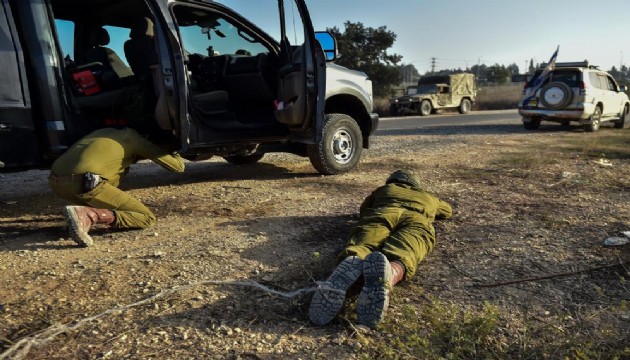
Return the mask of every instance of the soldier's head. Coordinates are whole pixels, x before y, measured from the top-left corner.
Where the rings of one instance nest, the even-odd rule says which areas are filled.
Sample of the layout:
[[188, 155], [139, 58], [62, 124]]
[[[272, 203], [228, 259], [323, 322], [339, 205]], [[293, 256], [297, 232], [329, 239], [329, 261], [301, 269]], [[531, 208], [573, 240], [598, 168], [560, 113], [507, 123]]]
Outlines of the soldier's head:
[[386, 180], [386, 184], [395, 183], [399, 183], [409, 185], [419, 190], [423, 188], [420, 180], [415, 174], [408, 170], [397, 170], [390, 175]]

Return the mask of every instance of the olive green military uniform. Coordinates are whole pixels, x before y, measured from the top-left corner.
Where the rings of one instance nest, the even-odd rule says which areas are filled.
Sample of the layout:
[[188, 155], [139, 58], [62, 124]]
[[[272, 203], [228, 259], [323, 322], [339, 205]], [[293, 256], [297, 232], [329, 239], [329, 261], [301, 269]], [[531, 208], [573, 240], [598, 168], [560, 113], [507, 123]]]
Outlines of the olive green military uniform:
[[[109, 209], [115, 212], [115, 221], [112, 225], [116, 228], [147, 228], [156, 222], [156, 216], [143, 204], [118, 188], [121, 178], [128, 173], [130, 165], [141, 159], [150, 159], [166, 169], [175, 172], [184, 172], [184, 162], [179, 155], [172, 155], [150, 142], [133, 129], [129, 128], [120, 129], [104, 128], [95, 131], [81, 139], [53, 163], [49, 179], [49, 183], [53, 191], [59, 196], [75, 204], [97, 208]], [[83, 192], [83, 175], [88, 172], [100, 175], [102, 179], [95, 188], [87, 192]]]
[[450, 205], [429, 193], [407, 184], [393, 182], [378, 188], [362, 203], [360, 210], [360, 220], [350, 231], [349, 241], [346, 247], [339, 255], [339, 262], [350, 256], [357, 256], [364, 260], [371, 252], [380, 251], [391, 261], [400, 261], [406, 268], [404, 279], [410, 279], [415, 273], [419, 262], [423, 260], [426, 255], [434, 249], [436, 239], [435, 230], [432, 223], [436, 218], [448, 218], [452, 216], [452, 210]]

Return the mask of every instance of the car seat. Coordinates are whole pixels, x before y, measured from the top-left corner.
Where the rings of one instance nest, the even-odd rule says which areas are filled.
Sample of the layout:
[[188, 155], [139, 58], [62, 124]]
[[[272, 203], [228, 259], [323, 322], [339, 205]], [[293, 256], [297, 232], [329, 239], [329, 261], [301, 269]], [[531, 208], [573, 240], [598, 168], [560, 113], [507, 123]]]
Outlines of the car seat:
[[86, 52], [85, 57], [86, 63], [90, 63], [97, 62], [102, 64], [105, 70], [109, 70], [112, 71], [120, 78], [128, 77], [133, 75], [131, 70], [112, 49], [105, 47], [110, 41], [109, 35], [106, 29], [100, 27], [91, 34], [90, 41], [91, 49]]

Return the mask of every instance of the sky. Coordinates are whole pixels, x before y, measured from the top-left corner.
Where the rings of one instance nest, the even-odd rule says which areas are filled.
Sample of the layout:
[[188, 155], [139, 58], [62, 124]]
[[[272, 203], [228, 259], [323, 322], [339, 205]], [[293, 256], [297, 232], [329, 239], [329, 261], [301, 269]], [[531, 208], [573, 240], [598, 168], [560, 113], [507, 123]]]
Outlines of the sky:
[[[479, 63], [488, 65], [499, 64], [503, 65], [516, 64], [522, 70], [532, 58], [534, 63], [547, 62], [559, 45], [558, 62], [565, 62], [587, 60], [605, 70], [625, 64], [630, 65], [630, 0], [362, 0], [306, 0], [315, 29], [322, 30], [336, 26], [343, 31], [345, 21], [360, 22], [367, 27], [377, 28], [383, 26], [398, 36], [390, 52], [404, 56], [402, 63], [413, 64], [422, 74], [432, 69], [432, 58], [435, 58], [435, 69], [465, 68]], [[255, 14], [263, 19], [266, 15], [264, 10], [256, 9]], [[236, 0], [218, 0], [222, 2], [236, 2]]]
[[[622, 65], [630, 66], [630, 0], [306, 0], [315, 30], [337, 27], [343, 32], [346, 21], [363, 23], [367, 27], [377, 28], [383, 26], [397, 35], [396, 40], [389, 52], [402, 55], [402, 63], [414, 65], [422, 75], [431, 70], [433, 57], [436, 70], [459, 68], [465, 69], [477, 64], [504, 65], [516, 64], [522, 72], [532, 59], [534, 63], [547, 62], [559, 45], [558, 62], [565, 62], [587, 60], [605, 70]], [[231, 6], [249, 17], [264, 29], [277, 27], [273, 13], [277, 11], [272, 0], [217, 0]]]

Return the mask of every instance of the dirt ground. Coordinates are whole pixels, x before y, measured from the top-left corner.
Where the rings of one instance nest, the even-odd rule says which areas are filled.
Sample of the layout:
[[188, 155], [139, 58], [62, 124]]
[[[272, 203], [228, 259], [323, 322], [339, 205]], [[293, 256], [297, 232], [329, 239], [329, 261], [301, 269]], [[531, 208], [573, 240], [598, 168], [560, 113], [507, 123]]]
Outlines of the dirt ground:
[[[207, 358], [212, 359], [446, 358], [500, 358], [629, 357], [630, 313], [627, 303], [630, 299], [630, 246], [603, 247], [604, 240], [630, 230], [630, 131], [605, 128], [593, 134], [576, 129], [550, 125], [529, 133], [519, 124], [434, 128], [379, 132], [356, 170], [340, 176], [319, 176], [305, 158], [283, 154], [269, 154], [258, 164], [239, 167], [218, 159], [188, 164], [184, 174], [172, 174], [151, 163], [136, 163], [121, 187], [150, 207], [159, 219], [155, 228], [133, 231], [93, 230], [94, 247], [81, 249], [68, 239], [60, 209], [65, 203], [55, 198], [47, 186], [45, 170], [16, 174], [0, 174], [0, 359], [151, 359]], [[416, 278], [394, 289], [391, 307], [385, 322], [372, 332], [357, 328], [352, 304], [329, 326], [317, 327], [308, 322], [309, 289], [329, 273], [364, 197], [383, 182], [388, 174], [401, 167], [417, 171], [429, 189], [454, 205], [454, 218], [436, 223], [439, 244], [420, 266]], [[448, 304], [483, 320], [483, 306], [492, 306], [499, 316], [486, 337], [471, 337], [473, 351], [456, 353], [453, 346], [463, 334], [441, 330], [423, 317], [429, 304]], [[410, 341], [415, 335], [429, 342], [414, 348]], [[282, 293], [277, 295], [255, 284]]]

